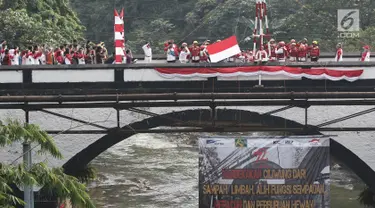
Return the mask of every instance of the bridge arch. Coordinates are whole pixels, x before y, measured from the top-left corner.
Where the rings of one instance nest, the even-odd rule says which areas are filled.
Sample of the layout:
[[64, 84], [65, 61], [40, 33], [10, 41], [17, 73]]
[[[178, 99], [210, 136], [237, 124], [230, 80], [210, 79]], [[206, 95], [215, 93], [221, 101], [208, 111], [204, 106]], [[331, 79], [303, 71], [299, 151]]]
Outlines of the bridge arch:
[[[150, 129], [162, 126], [170, 126], [174, 123], [173, 119], [177, 119], [180, 121], [211, 121], [211, 110], [207, 109], [194, 109], [168, 113], [166, 114], [148, 118], [122, 127], [122, 129], [127, 130], [130, 128], [135, 130], [134, 132], [124, 131], [113, 131], [94, 142], [78, 153], [63, 165], [66, 174], [75, 175], [83, 168], [87, 166], [91, 161], [107, 149], [128, 138], [136, 134], [136, 129]], [[297, 122], [280, 117], [242, 110], [228, 109], [216, 109], [216, 121], [229, 121], [245, 123], [260, 123], [263, 127], [284, 128], [302, 128], [305, 126]], [[375, 192], [375, 182], [372, 177], [375, 173], [373, 169], [369, 166], [350, 150], [338, 142], [331, 138], [331, 155], [339, 160], [350, 169], [359, 177]], [[308, 133], [317, 135], [322, 133], [313, 130]]]

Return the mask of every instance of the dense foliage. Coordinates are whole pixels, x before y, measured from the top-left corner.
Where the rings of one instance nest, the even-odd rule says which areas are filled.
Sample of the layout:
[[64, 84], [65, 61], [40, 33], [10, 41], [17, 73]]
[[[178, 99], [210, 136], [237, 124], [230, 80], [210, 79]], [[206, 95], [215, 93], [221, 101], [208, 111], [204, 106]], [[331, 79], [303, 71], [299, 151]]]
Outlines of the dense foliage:
[[[76, 10], [81, 21], [87, 28], [86, 37], [94, 41], [104, 40], [109, 46], [113, 45], [113, 8], [125, 8], [125, 31], [128, 46], [134, 50], [139, 50], [141, 45], [146, 41], [151, 41], [155, 50], [160, 52], [163, 42], [168, 39], [173, 39], [177, 42], [185, 41], [189, 43], [194, 40], [202, 41], [206, 39], [214, 40], [223, 38], [236, 34], [243, 47], [251, 47], [251, 43], [244, 40], [251, 35], [254, 26], [255, 8], [255, 0], [113, 0], [109, 1], [93, 0], [71, 0], [72, 7]], [[371, 45], [370, 39], [364, 36], [370, 32], [364, 31], [360, 39], [349, 40], [339, 39], [337, 31], [337, 9], [360, 9], [361, 17], [361, 28], [365, 30], [375, 25], [375, 1], [367, 0], [337, 0], [333, 1], [321, 0], [280, 0], [276, 1], [268, 1], [270, 28], [277, 40], [289, 40], [293, 38], [300, 40], [305, 37], [311, 40], [318, 40], [323, 51], [334, 51], [337, 43], [342, 42], [349, 45], [345, 50], [358, 51], [364, 43]]]
[[[108, 47], [113, 45], [113, 9], [125, 8], [125, 33], [128, 47], [135, 51], [140, 51], [140, 47], [147, 41], [151, 42], [155, 52], [162, 52], [163, 44], [167, 39], [174, 39], [176, 43], [186, 42], [222, 39], [234, 34], [237, 36], [243, 48], [250, 48], [252, 44], [248, 37], [251, 37], [254, 25], [255, 7], [255, 0], [111, 0], [107, 1], [95, 0], [0, 0], [0, 38], [17, 45], [23, 46], [36, 43], [46, 43], [52, 45], [58, 45], [64, 43], [69, 43], [74, 39], [86, 39], [96, 42], [104, 41]], [[276, 1], [268, 1], [268, 13], [270, 29], [276, 39], [288, 41], [292, 38], [299, 40], [305, 38], [318, 40], [323, 51], [333, 51], [337, 42], [343, 42], [347, 51], [359, 51], [364, 44], [373, 44], [368, 36], [373, 34], [375, 23], [375, 1], [367, 0], [337, 0], [333, 1], [321, 0], [280, 0]], [[362, 36], [356, 39], [339, 39], [337, 31], [337, 9], [360, 9]], [[83, 36], [86, 27], [87, 29]]]
[[84, 28], [77, 17], [75, 13], [71, 8], [68, 0], [0, 0], [0, 38], [7, 40], [9, 44], [23, 47], [35, 44], [47, 44], [53, 46], [71, 42], [75, 39], [83, 39], [83, 34]]

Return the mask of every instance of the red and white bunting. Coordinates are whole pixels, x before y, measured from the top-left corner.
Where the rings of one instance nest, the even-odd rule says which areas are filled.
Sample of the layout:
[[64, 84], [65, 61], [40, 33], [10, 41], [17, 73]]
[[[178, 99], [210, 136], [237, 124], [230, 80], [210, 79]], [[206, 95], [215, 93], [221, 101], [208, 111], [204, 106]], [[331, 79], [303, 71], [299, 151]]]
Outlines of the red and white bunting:
[[114, 11], [114, 28], [115, 54], [115, 62], [116, 64], [120, 64], [123, 63], [123, 60], [125, 56], [124, 51], [125, 47], [124, 30], [123, 12], [123, 8], [120, 15], [118, 13], [116, 9]]
[[249, 66], [247, 67], [239, 67], [217, 68], [157, 68], [155, 69], [158, 73], [161, 76], [168, 79], [179, 78], [188, 78], [199, 77], [203, 78], [218, 77], [229, 77], [244, 76], [251, 77], [249, 76], [270, 75], [283, 75], [288, 77], [297, 78], [322, 79], [326, 79], [334, 81], [345, 80], [350, 81], [354, 81], [360, 78], [364, 70], [338, 70], [323, 68], [317, 68], [305, 69], [298, 67], [276, 66]]

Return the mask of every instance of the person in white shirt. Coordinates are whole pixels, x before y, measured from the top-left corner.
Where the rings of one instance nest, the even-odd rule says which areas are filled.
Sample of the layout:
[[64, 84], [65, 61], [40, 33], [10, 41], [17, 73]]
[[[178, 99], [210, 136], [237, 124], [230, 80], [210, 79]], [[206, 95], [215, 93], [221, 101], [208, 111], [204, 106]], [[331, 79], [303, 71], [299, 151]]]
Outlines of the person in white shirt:
[[46, 65], [46, 58], [45, 53], [47, 52], [43, 49], [45, 48], [39, 48], [39, 52], [40, 56], [39, 55], [38, 61], [39, 63], [38, 64], [42, 65]]
[[14, 49], [9, 50], [9, 53], [12, 58], [11, 59], [11, 65], [19, 65], [19, 56], [20, 56], [18, 51], [18, 47], [17, 47]]
[[145, 56], [145, 59], [144, 59], [146, 63], [151, 63], [152, 61], [152, 50], [150, 46], [150, 44], [151, 43], [147, 42], [146, 43], [142, 48], [144, 52]]
[[191, 54], [190, 51], [187, 46], [187, 43], [183, 43], [182, 45], [182, 49], [179, 55], [179, 61], [182, 63], [188, 63], [189, 59], [188, 61], [188, 56]]

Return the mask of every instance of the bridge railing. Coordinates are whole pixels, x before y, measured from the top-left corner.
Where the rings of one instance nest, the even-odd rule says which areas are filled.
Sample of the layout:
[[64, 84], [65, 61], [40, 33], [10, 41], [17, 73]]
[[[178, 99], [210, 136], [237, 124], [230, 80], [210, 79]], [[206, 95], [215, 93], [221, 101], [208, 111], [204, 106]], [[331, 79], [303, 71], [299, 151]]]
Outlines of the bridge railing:
[[[347, 53], [345, 52], [343, 57], [346, 58], [360, 58], [361, 56], [361, 52], [355, 52]], [[332, 58], [332, 60], [335, 56], [336, 55], [335, 52], [323, 52], [320, 54], [320, 58]], [[164, 54], [153, 54], [153, 59], [158, 60], [164, 60], [166, 59], [166, 55]], [[134, 54], [133, 57], [137, 59], [143, 59], [144, 57], [144, 55], [142, 54]]]
[[[192, 64], [181, 64], [177, 63], [171, 64], [166, 63], [156, 64], [153, 63], [149, 64], [129, 64], [107, 65], [33, 65], [11, 66], [0, 66], [0, 83], [22, 83], [26, 84], [33, 83], [58, 83], [105, 82], [136, 82], [159, 81], [168, 81], [162, 78], [155, 72], [151, 74], [154, 69], [159, 68], [215, 68], [238, 67], [254, 66], [257, 64], [247, 63], [222, 63], [210, 64], [206, 63]], [[307, 62], [301, 62], [297, 63], [267, 63], [268, 66], [286, 66], [307, 68], [317, 68], [322, 67], [331, 68], [362, 69], [375, 70], [375, 62], [319, 62], [315, 63]], [[193, 78], [189, 80], [206, 80], [206, 78]]]

